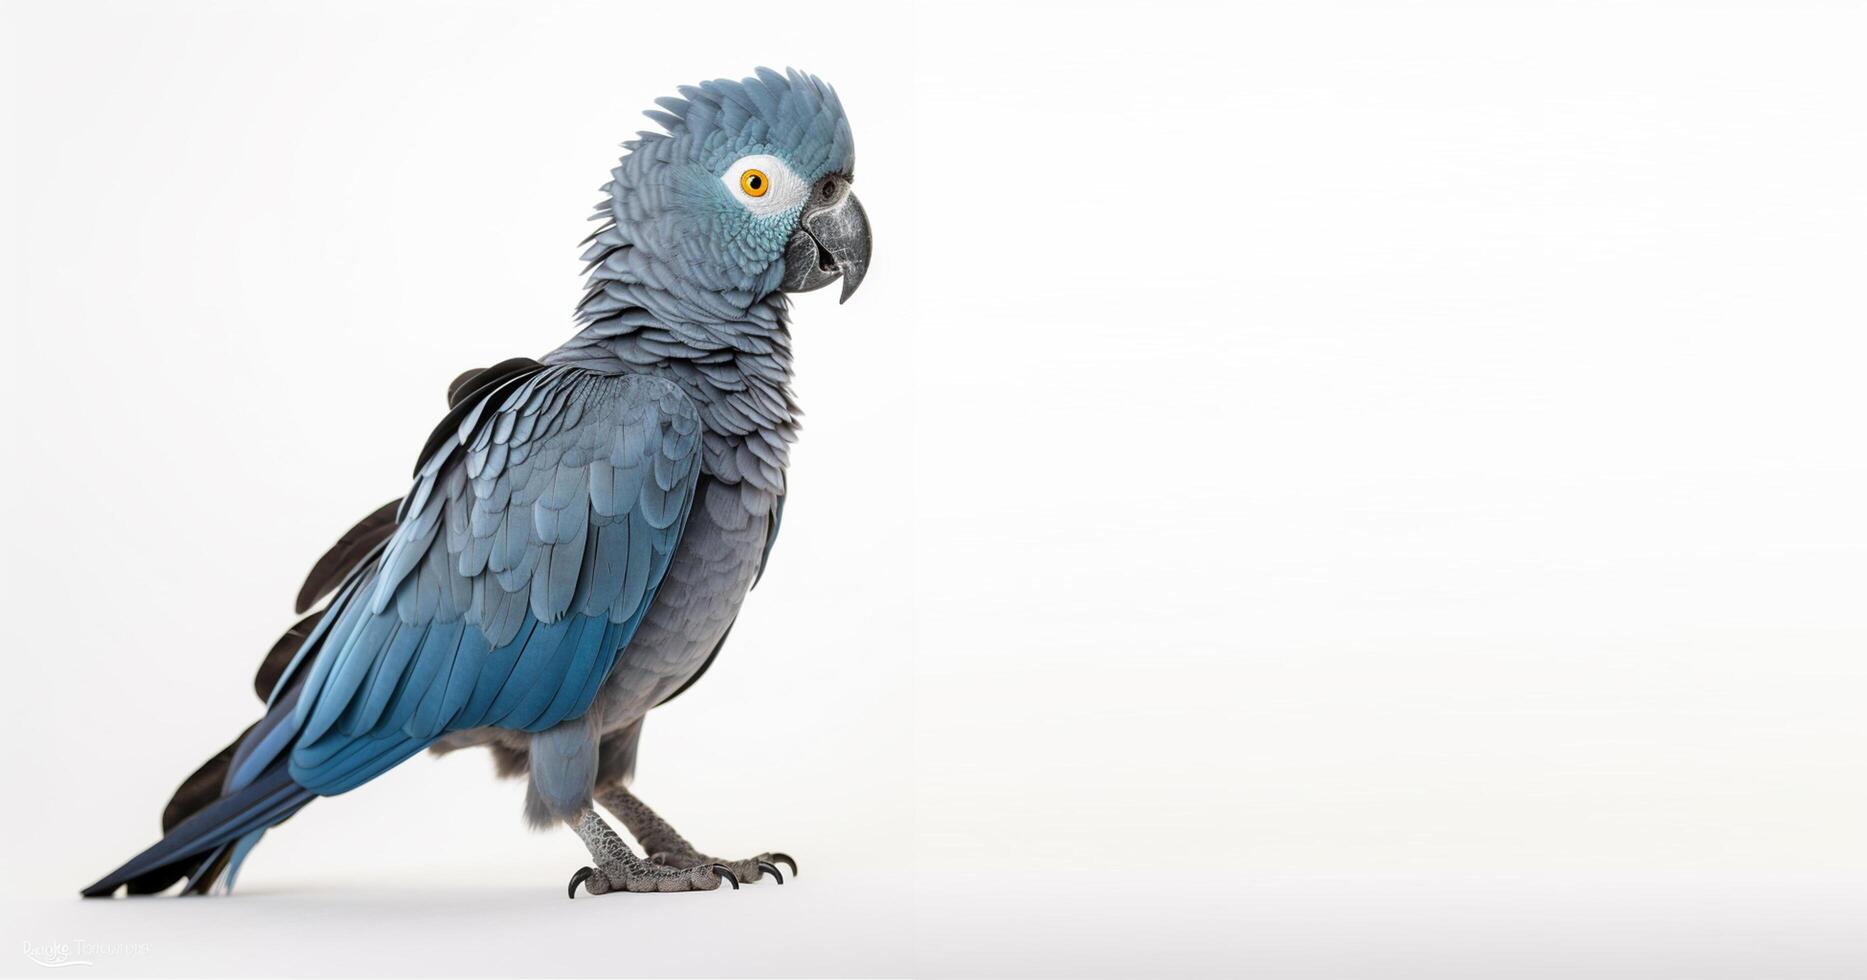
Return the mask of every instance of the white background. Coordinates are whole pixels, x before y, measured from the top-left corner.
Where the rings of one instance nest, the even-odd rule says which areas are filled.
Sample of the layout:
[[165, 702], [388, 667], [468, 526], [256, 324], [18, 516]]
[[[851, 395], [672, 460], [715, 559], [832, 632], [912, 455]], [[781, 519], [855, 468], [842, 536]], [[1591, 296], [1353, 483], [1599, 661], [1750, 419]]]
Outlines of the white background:
[[[1863, 694], [1867, 684], [1864, 266], [1867, 262], [1867, 16], [1858, 4], [1254, 4], [1225, 6], [656, 4], [63, 4], [3, 6], [4, 374], [4, 941], [147, 944], [71, 973], [686, 974], [1837, 977], [1867, 973]], [[414, 761], [357, 793], [310, 807], [257, 850], [232, 901], [79, 903], [75, 891], [149, 842], [172, 785], [257, 715], [248, 682], [311, 559], [356, 517], [397, 493], [456, 371], [553, 346], [569, 334], [585, 215], [637, 113], [675, 84], [794, 63], [840, 87], [859, 140], [858, 188], [877, 230], [875, 271], [849, 306], [805, 296], [796, 308], [797, 390], [809, 416], [775, 564], [707, 680], [648, 724], [638, 790], [705, 849], [796, 853], [803, 876], [734, 893], [564, 901], [563, 882], [585, 857], [572, 835], [522, 829], [521, 792], [476, 755]]]

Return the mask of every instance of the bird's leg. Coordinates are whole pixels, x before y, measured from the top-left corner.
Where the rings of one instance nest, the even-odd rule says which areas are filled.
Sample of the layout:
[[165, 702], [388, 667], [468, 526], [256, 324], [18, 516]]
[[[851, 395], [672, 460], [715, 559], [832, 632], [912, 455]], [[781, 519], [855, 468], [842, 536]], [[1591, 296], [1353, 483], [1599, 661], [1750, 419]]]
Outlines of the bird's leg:
[[596, 800], [619, 817], [647, 854], [650, 862], [664, 867], [724, 866], [741, 881], [755, 881], [768, 874], [781, 885], [785, 879], [775, 866], [779, 861], [789, 866], [793, 875], [797, 873], [796, 861], [782, 852], [767, 852], [748, 859], [734, 861], [715, 858], [699, 852], [668, 823], [619, 782], [598, 789]]
[[737, 889], [739, 883], [728, 868], [708, 862], [677, 868], [644, 860], [636, 855], [592, 807], [584, 810], [573, 827], [588, 849], [595, 863], [595, 867], [584, 867], [574, 874], [569, 884], [569, 896], [573, 898], [580, 883], [594, 896], [617, 891], [636, 892], [672, 892], [717, 889], [724, 880]]
[[652, 861], [665, 864], [684, 858], [698, 859], [702, 855], [669, 824], [625, 787], [619, 784], [598, 791], [596, 798], [604, 806], [618, 816]]

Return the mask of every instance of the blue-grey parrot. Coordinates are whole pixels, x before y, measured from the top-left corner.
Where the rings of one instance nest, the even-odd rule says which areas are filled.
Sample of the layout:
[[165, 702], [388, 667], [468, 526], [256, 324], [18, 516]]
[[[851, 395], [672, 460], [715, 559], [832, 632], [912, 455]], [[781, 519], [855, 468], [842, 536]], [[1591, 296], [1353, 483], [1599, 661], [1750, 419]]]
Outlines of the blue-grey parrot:
[[[533, 824], [572, 826], [593, 857], [569, 882], [591, 893], [706, 890], [797, 870], [795, 861], [777, 852], [732, 862], [700, 853], [629, 791], [644, 714], [681, 692], [711, 665], [770, 554], [784, 504], [788, 448], [797, 429], [786, 296], [839, 281], [846, 301], [868, 271], [871, 245], [867, 215], [851, 191], [854, 152], [850, 128], [836, 93], [813, 75], [759, 69], [754, 77], [687, 86], [646, 114], [666, 131], [638, 133], [613, 171], [585, 255], [589, 277], [574, 337], [539, 360], [517, 358], [459, 377], [448, 392], [449, 410], [420, 452], [410, 492], [365, 518], [314, 566], [299, 597], [299, 613], [330, 600], [291, 628], [266, 657], [256, 680], [266, 714], [183, 784], [163, 815], [163, 839], [84, 890], [86, 896], [159, 893], [185, 878], [184, 894], [231, 887], [243, 860], [263, 835], [316, 797], [337, 795], [369, 781], [423, 750], [488, 746], [502, 775], [528, 774], [527, 813]], [[642, 848], [638, 856], [594, 809], [598, 803], [619, 817]]]

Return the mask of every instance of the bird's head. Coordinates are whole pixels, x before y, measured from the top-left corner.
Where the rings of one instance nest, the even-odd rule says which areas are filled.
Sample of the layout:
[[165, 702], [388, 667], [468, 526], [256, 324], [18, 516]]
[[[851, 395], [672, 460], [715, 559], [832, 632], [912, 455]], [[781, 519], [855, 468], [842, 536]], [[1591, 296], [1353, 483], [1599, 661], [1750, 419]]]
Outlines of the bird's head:
[[840, 279], [845, 302], [866, 275], [872, 243], [865, 212], [851, 190], [854, 156], [851, 130], [836, 93], [823, 81], [793, 69], [784, 74], [760, 67], [754, 77], [680, 87], [680, 97], [661, 98], [646, 114], [666, 131], [640, 133], [613, 172], [603, 213], [615, 226], [598, 234], [614, 236], [607, 249], [592, 249], [591, 261], [628, 265], [629, 278], [678, 293], [707, 293], [749, 304], [777, 292], [813, 291]]

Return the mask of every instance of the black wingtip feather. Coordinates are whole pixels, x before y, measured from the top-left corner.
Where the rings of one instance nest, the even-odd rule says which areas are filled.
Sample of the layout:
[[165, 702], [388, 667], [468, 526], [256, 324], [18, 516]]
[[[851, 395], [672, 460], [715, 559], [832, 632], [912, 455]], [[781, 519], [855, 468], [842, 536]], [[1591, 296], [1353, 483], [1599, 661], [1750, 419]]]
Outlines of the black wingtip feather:
[[461, 375], [450, 385], [448, 413], [432, 431], [416, 460], [414, 473], [419, 474], [423, 465], [458, 435], [459, 427], [481, 398], [490, 396], [510, 383], [523, 379], [544, 369], [544, 365], [532, 359], [520, 357], [506, 360], [480, 371]]
[[255, 726], [249, 725], [241, 735], [202, 765], [179, 786], [162, 814], [162, 830], [166, 834], [184, 820], [220, 797], [230, 763], [237, 748]]
[[280, 678], [325, 613], [321, 610], [304, 617], [287, 630], [275, 643], [266, 655], [256, 673], [254, 681], [255, 692], [262, 703], [268, 701]]
[[383, 505], [360, 521], [347, 532], [314, 564], [296, 598], [295, 612], [302, 614], [339, 587], [359, 560], [392, 534], [396, 526], [396, 516], [402, 502], [400, 497]]

